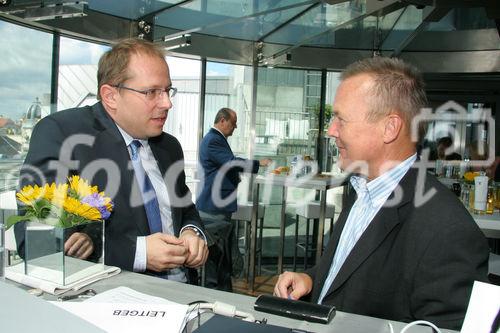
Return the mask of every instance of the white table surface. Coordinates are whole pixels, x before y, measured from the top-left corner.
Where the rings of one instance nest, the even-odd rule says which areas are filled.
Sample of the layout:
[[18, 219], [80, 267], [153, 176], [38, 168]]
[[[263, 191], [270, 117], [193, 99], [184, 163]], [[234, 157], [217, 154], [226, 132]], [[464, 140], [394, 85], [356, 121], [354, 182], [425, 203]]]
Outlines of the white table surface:
[[500, 239], [500, 213], [496, 210], [494, 214], [472, 214], [473, 218], [485, 235], [486, 237]]
[[[404, 327], [403, 323], [337, 311], [332, 321], [327, 325], [307, 322], [255, 311], [253, 305], [255, 301], [254, 297], [193, 286], [135, 273], [123, 272], [118, 275], [92, 284], [88, 287], [100, 292], [121, 286], [125, 286], [140, 292], [159, 297], [183, 304], [195, 301], [203, 300], [209, 302], [221, 301], [236, 306], [238, 310], [252, 313], [256, 319], [266, 318], [268, 324], [276, 325], [303, 330], [309, 332], [382, 333], [389, 333], [389, 321], [393, 326], [395, 332], [399, 332]], [[29, 288], [9, 282], [10, 286], [0, 281], [0, 293], [4, 305], [9, 304], [0, 310], [1, 332], [6, 327], [16, 329], [5, 331], [18, 333], [31, 332], [33, 325], [28, 323], [44, 322], [49, 325], [40, 325], [36, 332], [41, 333], [48, 332], [53, 333], [57, 331], [52, 329], [61, 325], [51, 326], [50, 323], [60, 321], [58, 324], [68, 325], [72, 316], [59, 317], [60, 311], [55, 311], [52, 304], [43, 305], [42, 299], [31, 296], [19, 298], [19, 293], [14, 290], [10, 290], [13, 284], [20, 290]], [[413, 327], [407, 331], [413, 333], [426, 332], [430, 333], [431, 329], [427, 327]], [[49, 300], [56, 300], [55, 296], [44, 294], [43, 298]], [[73, 326], [70, 331], [76, 333], [82, 331]], [[82, 322], [76, 318], [74, 320], [78, 327]], [[52, 311], [39, 311], [48, 307]], [[449, 330], [442, 330], [442, 332], [456, 332]], [[29, 312], [28, 308], [35, 310]], [[34, 303], [36, 307], [31, 307]]]

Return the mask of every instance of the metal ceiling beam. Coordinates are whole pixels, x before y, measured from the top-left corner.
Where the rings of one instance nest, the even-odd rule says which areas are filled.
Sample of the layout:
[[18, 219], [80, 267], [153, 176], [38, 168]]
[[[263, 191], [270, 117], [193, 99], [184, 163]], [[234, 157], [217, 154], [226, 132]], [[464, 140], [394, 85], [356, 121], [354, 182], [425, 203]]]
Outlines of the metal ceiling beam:
[[422, 32], [427, 30], [427, 28], [431, 22], [435, 22], [439, 21], [443, 17], [452, 9], [450, 8], [434, 8], [426, 9], [427, 12], [425, 16], [419, 26], [413, 30], [409, 36], [403, 40], [393, 52], [389, 57], [398, 57], [406, 46], [407, 46], [413, 41], [415, 37]]
[[259, 38], [259, 42], [263, 41], [271, 35], [282, 29], [282, 28], [291, 23], [303, 15], [307, 12], [318, 6], [321, 3], [317, 3], [313, 4], [284, 22], [273, 29], [264, 35]]
[[235, 18], [231, 18], [214, 23], [182, 31], [172, 34], [166, 36], [163, 38], [170, 38], [180, 36], [186, 34], [198, 32], [207, 29], [213, 28], [215, 27], [238, 22], [246, 19], [268, 14], [289, 9], [318, 2], [318, 0], [309, 0], [306, 1], [290, 5], [263, 11]]
[[394, 3], [392, 2], [386, 6], [381, 8], [377, 8], [376, 10], [371, 12], [367, 12], [353, 19], [347, 21], [343, 23], [328, 29], [322, 32], [306, 38], [300, 41], [292, 46], [286, 48], [272, 55], [271, 57], [274, 58], [278, 57], [302, 46], [311, 41], [328, 33], [334, 32], [344, 27], [364, 19], [369, 16], [374, 15], [377, 11], [392, 8], [391, 11], [397, 10], [403, 6], [398, 2]]
[[395, 3], [400, 2], [400, 0], [366, 0], [366, 12], [375, 13], [386, 8]]
[[137, 21], [144, 20], [152, 16], [154, 17], [156, 15], [170, 9], [181, 6], [194, 1], [195, 0], [185, 0], [178, 3], [166, 6], [144, 15], [138, 18]]
[[320, 1], [330, 5], [335, 5], [339, 3], [345, 2], [349, 2], [351, 0], [322, 0]]
[[[137, 23], [128, 19], [119, 17], [88, 9], [86, 17], [80, 17], [70, 18], [62, 20], [58, 19], [54, 19], [43, 21], [39, 21], [43, 30], [59, 31], [62, 35], [69, 36], [85, 40], [91, 40], [109, 44], [119, 39], [136, 36], [137, 34]], [[28, 21], [18, 18], [18, 19], [23, 24]], [[34, 22], [28, 23], [33, 24]]]
[[13, 6], [9, 7], [7, 6], [5, 10], [0, 9], [0, 12], [12, 15], [31, 21], [40, 21], [57, 18], [59, 19], [79, 17], [86, 16], [86, 12], [88, 8], [86, 1], [77, 2], [79, 1], [71, 1], [69, 2], [65, 2], [58, 4], [49, 4], [43, 6], [39, 4], [36, 6], [27, 6], [23, 8]]
[[430, 22], [422, 21], [417, 28], [414, 29], [410, 34], [410, 35], [405, 38], [394, 50], [390, 56], [391, 58], [399, 56], [404, 48], [411, 43], [416, 36], [421, 32], [427, 30], [427, 28]]
[[392, 26], [389, 30], [389, 31], [381, 42], [379, 46], [379, 49], [382, 49], [384, 44], [387, 40], [387, 39], [391, 33], [394, 29], [397, 24], [401, 19], [406, 11], [408, 7], [405, 7], [401, 12], [395, 21]]

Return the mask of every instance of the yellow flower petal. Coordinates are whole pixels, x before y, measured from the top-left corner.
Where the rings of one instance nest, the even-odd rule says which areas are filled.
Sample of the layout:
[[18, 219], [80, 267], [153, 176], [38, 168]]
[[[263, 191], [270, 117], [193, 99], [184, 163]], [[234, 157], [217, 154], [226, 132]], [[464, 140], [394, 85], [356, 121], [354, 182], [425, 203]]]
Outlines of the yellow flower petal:
[[85, 203], [82, 203], [77, 199], [69, 197], [64, 201], [64, 205], [63, 207], [65, 211], [71, 214], [77, 215], [89, 220], [100, 220], [101, 216], [100, 212], [95, 208]]

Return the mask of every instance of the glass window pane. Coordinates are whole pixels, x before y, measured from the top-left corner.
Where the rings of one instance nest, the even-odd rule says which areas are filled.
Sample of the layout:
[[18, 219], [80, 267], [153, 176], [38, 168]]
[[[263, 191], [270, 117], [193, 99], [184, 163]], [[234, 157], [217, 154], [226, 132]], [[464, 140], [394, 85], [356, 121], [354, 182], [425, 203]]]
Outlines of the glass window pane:
[[204, 127], [203, 133], [206, 134], [213, 125], [216, 113], [221, 107], [228, 107], [236, 111], [238, 119], [237, 124], [238, 128], [234, 132], [228, 139], [230, 145], [234, 154], [244, 157], [248, 157], [249, 150], [251, 115], [251, 84], [250, 80], [245, 80], [246, 66], [207, 62], [207, 75], [205, 104]]
[[334, 139], [328, 137], [327, 133], [328, 131], [328, 125], [332, 119], [333, 113], [332, 115], [333, 104], [336, 92], [340, 84], [340, 80], [341, 72], [328, 72], [327, 75], [326, 98], [325, 115], [324, 137], [325, 137], [323, 156], [323, 164], [324, 162], [323, 170], [329, 172], [333, 172], [334, 174], [340, 172], [337, 165], [338, 151]]
[[61, 110], [88, 105], [94, 105], [97, 101], [97, 67], [99, 59], [104, 52], [109, 49], [109, 46], [105, 46], [93, 43], [85, 42], [69, 38], [61, 37], [60, 42], [59, 72], [58, 83], [58, 96], [57, 111]]
[[318, 129], [318, 122], [320, 95], [320, 79], [321, 73], [317, 71], [310, 71], [286, 69], [266, 68], [259, 68], [257, 93], [256, 124], [255, 131], [256, 135], [255, 152], [256, 157], [271, 157], [279, 165], [288, 165], [292, 157], [296, 155], [307, 155], [316, 160], [316, 144]]
[[[203, 34], [210, 34], [220, 36], [227, 36], [232, 38], [251, 39], [257, 39], [306, 9], [311, 5], [294, 5], [291, 0], [275, 2], [261, 1], [262, 2], [248, 1], [221, 0], [223, 1], [192, 1], [160, 13], [156, 16], [156, 24], [160, 26], [173, 28], [181, 30], [186, 30], [196, 28], [202, 28], [199, 32]], [[278, 8], [286, 8], [278, 11], [272, 11]], [[241, 20], [233, 20], [236, 18], [241, 18]], [[194, 21], [192, 17], [198, 17]], [[256, 15], [251, 17], [246, 17], [250, 15]], [[264, 13], [259, 16], [258, 13]]]
[[108, 0], [104, 1], [100, 0], [89, 0], [88, 3], [89, 9], [106, 13], [121, 17], [132, 19], [137, 19], [145, 16], [153, 12], [176, 5], [176, 4], [181, 2], [182, 0], [167, 1], [163, 0], [149, 0], [145, 1], [129, 0]]
[[185, 159], [185, 170], [187, 178], [187, 184], [193, 195], [196, 191], [194, 180], [198, 156], [198, 139], [197, 130], [199, 127], [199, 110], [200, 88], [201, 66], [200, 61], [176, 57], [167, 56], [167, 61], [169, 68], [172, 82], [172, 86], [179, 90], [172, 100], [173, 107], [169, 110], [167, 120], [164, 126], [164, 131], [175, 136], [179, 141], [182, 147]]
[[343, 2], [333, 5], [323, 4], [313, 8], [286, 26], [267, 37], [264, 41], [277, 43], [294, 44], [303, 41], [307, 41], [307, 44], [318, 45], [331, 45], [331, 39], [327, 36], [333, 28], [362, 16], [366, 11], [366, 5], [364, 0], [355, 0], [351, 1]]
[[15, 189], [17, 185], [18, 171], [27, 151], [30, 136], [34, 125], [41, 117], [50, 113], [50, 101], [51, 83], [52, 35], [39, 31], [0, 21], [0, 34], [2, 38], [0, 45], [0, 53], [3, 59], [0, 65], [0, 192], [11, 189]]
[[[228, 107], [234, 110], [237, 114], [237, 128], [228, 139], [229, 144], [235, 156], [248, 158], [251, 136], [251, 113], [252, 109], [251, 100], [251, 78], [246, 78], [247, 70], [251, 67], [211, 62], [207, 62], [207, 72], [203, 135], [207, 133], [213, 125], [217, 112], [223, 107]], [[248, 194], [248, 177], [243, 176], [238, 188], [238, 201], [246, 201]]]

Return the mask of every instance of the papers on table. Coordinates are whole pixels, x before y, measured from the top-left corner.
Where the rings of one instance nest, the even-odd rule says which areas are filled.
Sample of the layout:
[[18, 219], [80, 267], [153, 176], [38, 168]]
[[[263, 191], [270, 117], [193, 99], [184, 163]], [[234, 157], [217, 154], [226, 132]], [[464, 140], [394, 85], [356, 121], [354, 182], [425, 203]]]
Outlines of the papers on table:
[[494, 321], [500, 310], [500, 286], [496, 286], [491, 284], [475, 281], [464, 322], [460, 333], [488, 333], [492, 332], [492, 326]]
[[138, 303], [147, 304], [179, 304], [165, 299], [138, 292], [130, 288], [124, 286], [111, 289], [106, 291], [98, 294], [89, 299], [85, 300], [85, 303], [91, 303], [95, 302], [104, 303], [129, 303], [140, 304]]
[[139, 332], [171, 332], [176, 333], [181, 332], [185, 325], [185, 319], [188, 306], [169, 301], [165, 299], [141, 293], [126, 287], [119, 287], [99, 294], [83, 302], [52, 302], [56, 305], [84, 319], [98, 327], [109, 332], [117, 332], [121, 333], [132, 332], [136, 333]]
[[54, 302], [52, 303], [78, 316], [83, 319], [108, 332], [125, 333], [129, 332], [133, 333], [142, 332], [146, 332], [150, 333], [159, 332], [163, 333], [167, 332], [180, 333], [184, 323], [184, 319], [188, 306], [179, 304], [155, 304], [133, 303], [107, 303], [85, 302]]
[[59, 295], [71, 290], [78, 290], [94, 282], [119, 274], [121, 270], [117, 267], [111, 266], [104, 266], [104, 270], [100, 270], [88, 275], [69, 284], [63, 285], [52, 282], [33, 276], [24, 274], [24, 263], [20, 263], [6, 268], [5, 273], [6, 278], [19, 283], [35, 288], [39, 288], [48, 293], [55, 295]]

